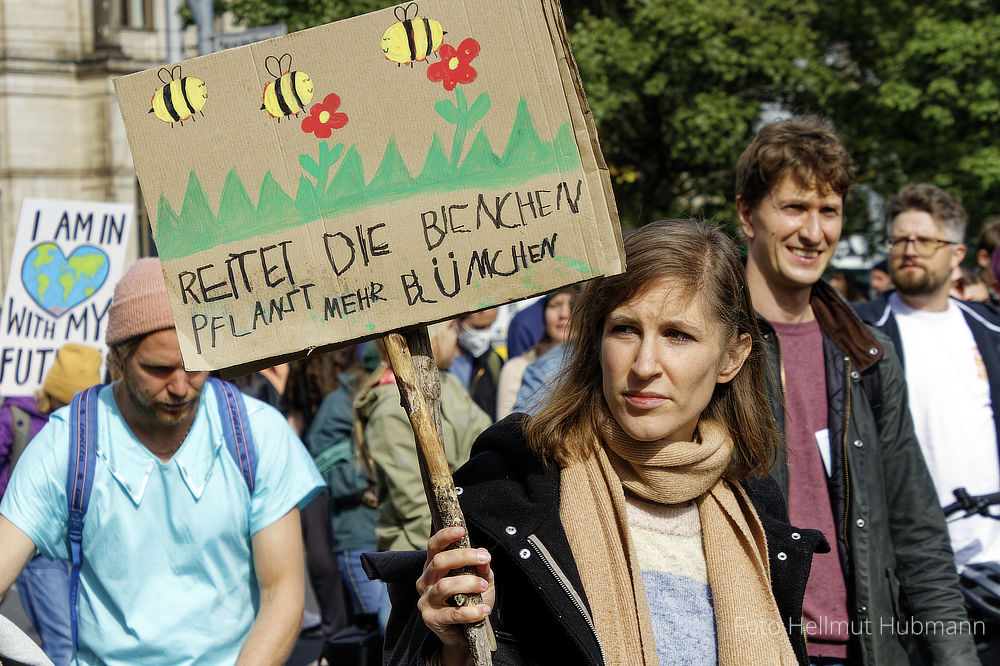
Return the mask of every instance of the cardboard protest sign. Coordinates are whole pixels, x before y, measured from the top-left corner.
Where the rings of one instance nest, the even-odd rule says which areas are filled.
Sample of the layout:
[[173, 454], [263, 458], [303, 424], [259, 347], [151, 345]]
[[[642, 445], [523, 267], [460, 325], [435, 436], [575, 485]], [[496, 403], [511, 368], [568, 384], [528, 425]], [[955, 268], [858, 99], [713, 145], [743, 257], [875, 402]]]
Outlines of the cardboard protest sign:
[[409, 325], [437, 321], [623, 269], [620, 232], [607, 173], [567, 42], [560, 8], [555, 0], [423, 0], [115, 80], [116, 92], [164, 269], [185, 362], [189, 369], [220, 369], [378, 335]]
[[42, 199], [25, 199], [22, 203], [5, 295], [2, 306], [2, 333], [0, 339], [0, 391], [3, 395], [31, 395], [42, 383], [57, 350], [66, 343], [81, 343], [106, 352], [104, 341], [112, 293], [123, 270], [126, 247], [134, 217], [134, 206], [116, 203]]

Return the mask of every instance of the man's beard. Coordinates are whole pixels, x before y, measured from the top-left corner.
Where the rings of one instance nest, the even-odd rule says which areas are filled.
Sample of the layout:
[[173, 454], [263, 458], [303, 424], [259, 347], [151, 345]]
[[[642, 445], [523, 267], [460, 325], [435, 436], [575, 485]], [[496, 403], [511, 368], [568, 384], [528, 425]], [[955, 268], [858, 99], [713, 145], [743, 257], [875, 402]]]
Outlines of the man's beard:
[[[189, 420], [197, 407], [200, 391], [191, 390], [184, 400], [176, 401], [165, 401], [159, 400], [149, 401], [133, 387], [126, 377], [123, 382], [128, 390], [134, 404], [138, 410], [157, 423], [164, 426], [177, 426]], [[172, 405], [181, 404], [190, 402], [190, 406], [182, 412], [164, 412], [156, 408], [160, 405]]]
[[929, 294], [935, 292], [948, 282], [949, 275], [945, 275], [944, 279], [935, 279], [934, 275], [921, 267], [920, 271], [909, 271], [899, 270], [894, 272], [892, 276], [893, 283], [897, 291], [905, 295], [918, 296]]

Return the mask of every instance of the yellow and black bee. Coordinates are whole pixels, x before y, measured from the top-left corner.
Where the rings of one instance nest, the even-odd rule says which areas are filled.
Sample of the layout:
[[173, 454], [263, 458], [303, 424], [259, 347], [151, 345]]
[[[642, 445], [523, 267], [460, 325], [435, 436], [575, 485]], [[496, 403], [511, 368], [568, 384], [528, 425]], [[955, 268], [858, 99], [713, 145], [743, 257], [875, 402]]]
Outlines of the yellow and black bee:
[[200, 113], [207, 100], [207, 88], [204, 81], [193, 77], [181, 76], [181, 65], [176, 65], [173, 69], [161, 68], [158, 73], [159, 79], [165, 84], [156, 90], [151, 100], [151, 107], [148, 113], [154, 113], [156, 117], [172, 126], [174, 122], [182, 123], [196, 113]]
[[[396, 7], [394, 14], [398, 20], [384, 32], [381, 42], [383, 52], [387, 59], [400, 65], [408, 64], [412, 67], [412, 61], [423, 61], [439, 50], [445, 34], [440, 23], [432, 19], [416, 16], [418, 10], [416, 2], [412, 2], [407, 5]], [[410, 13], [412, 8], [412, 18]]]
[[279, 58], [269, 55], [265, 60], [265, 69], [275, 79], [268, 83], [264, 89], [261, 110], [266, 110], [271, 117], [279, 119], [301, 113], [312, 100], [314, 92], [314, 83], [309, 75], [301, 71], [291, 71], [291, 65], [292, 59], [290, 54], [286, 53]]

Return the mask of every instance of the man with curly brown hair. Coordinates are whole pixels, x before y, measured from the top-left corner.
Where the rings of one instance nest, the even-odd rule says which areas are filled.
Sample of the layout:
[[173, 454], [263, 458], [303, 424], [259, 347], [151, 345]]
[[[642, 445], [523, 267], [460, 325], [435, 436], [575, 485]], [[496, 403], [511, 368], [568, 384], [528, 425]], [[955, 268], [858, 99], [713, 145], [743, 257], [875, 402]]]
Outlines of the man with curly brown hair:
[[899, 625], [903, 598], [920, 627], [953, 627], [951, 633], [925, 631], [916, 638], [932, 663], [977, 664], [941, 512], [915, 437], [907, 405], [903, 374], [887, 339], [878, 331], [863, 324], [839, 295], [821, 279], [833, 255], [842, 230], [844, 199], [854, 181], [850, 158], [838, 136], [816, 117], [800, 117], [764, 126], [739, 159], [736, 192], [741, 226], [748, 243], [746, 278], [772, 364], [768, 395], [777, 423], [784, 429], [788, 449], [770, 472], [786, 494], [792, 524], [821, 530], [835, 549], [815, 556], [803, 605], [803, 629], [809, 637], [809, 655], [815, 664], [909, 664], [909, 625]]

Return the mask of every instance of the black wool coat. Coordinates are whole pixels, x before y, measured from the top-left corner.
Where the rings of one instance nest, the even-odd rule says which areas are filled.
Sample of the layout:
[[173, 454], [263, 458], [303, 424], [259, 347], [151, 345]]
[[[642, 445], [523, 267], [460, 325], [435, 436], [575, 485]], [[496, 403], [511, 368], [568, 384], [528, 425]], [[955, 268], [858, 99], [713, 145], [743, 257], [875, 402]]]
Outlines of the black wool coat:
[[[525, 415], [514, 414], [486, 430], [475, 443], [470, 461], [454, 474], [473, 545], [491, 550], [497, 597], [490, 619], [499, 646], [492, 662], [498, 666], [564, 663], [596, 665], [606, 664], [591, 618], [589, 604], [559, 516], [559, 467], [543, 460], [528, 449], [523, 430]], [[742, 482], [766, 532], [773, 591], [788, 634], [801, 664], [809, 663], [801, 626], [802, 602], [814, 552], [829, 552], [829, 547], [820, 531], [793, 528], [787, 521], [787, 513], [779, 488], [768, 478]], [[422, 571], [425, 552], [388, 552], [365, 556], [365, 566], [370, 576], [388, 582], [393, 609], [385, 642], [384, 664], [423, 664], [426, 657], [440, 646], [436, 638], [424, 625], [416, 608], [417, 596], [414, 583]]]

